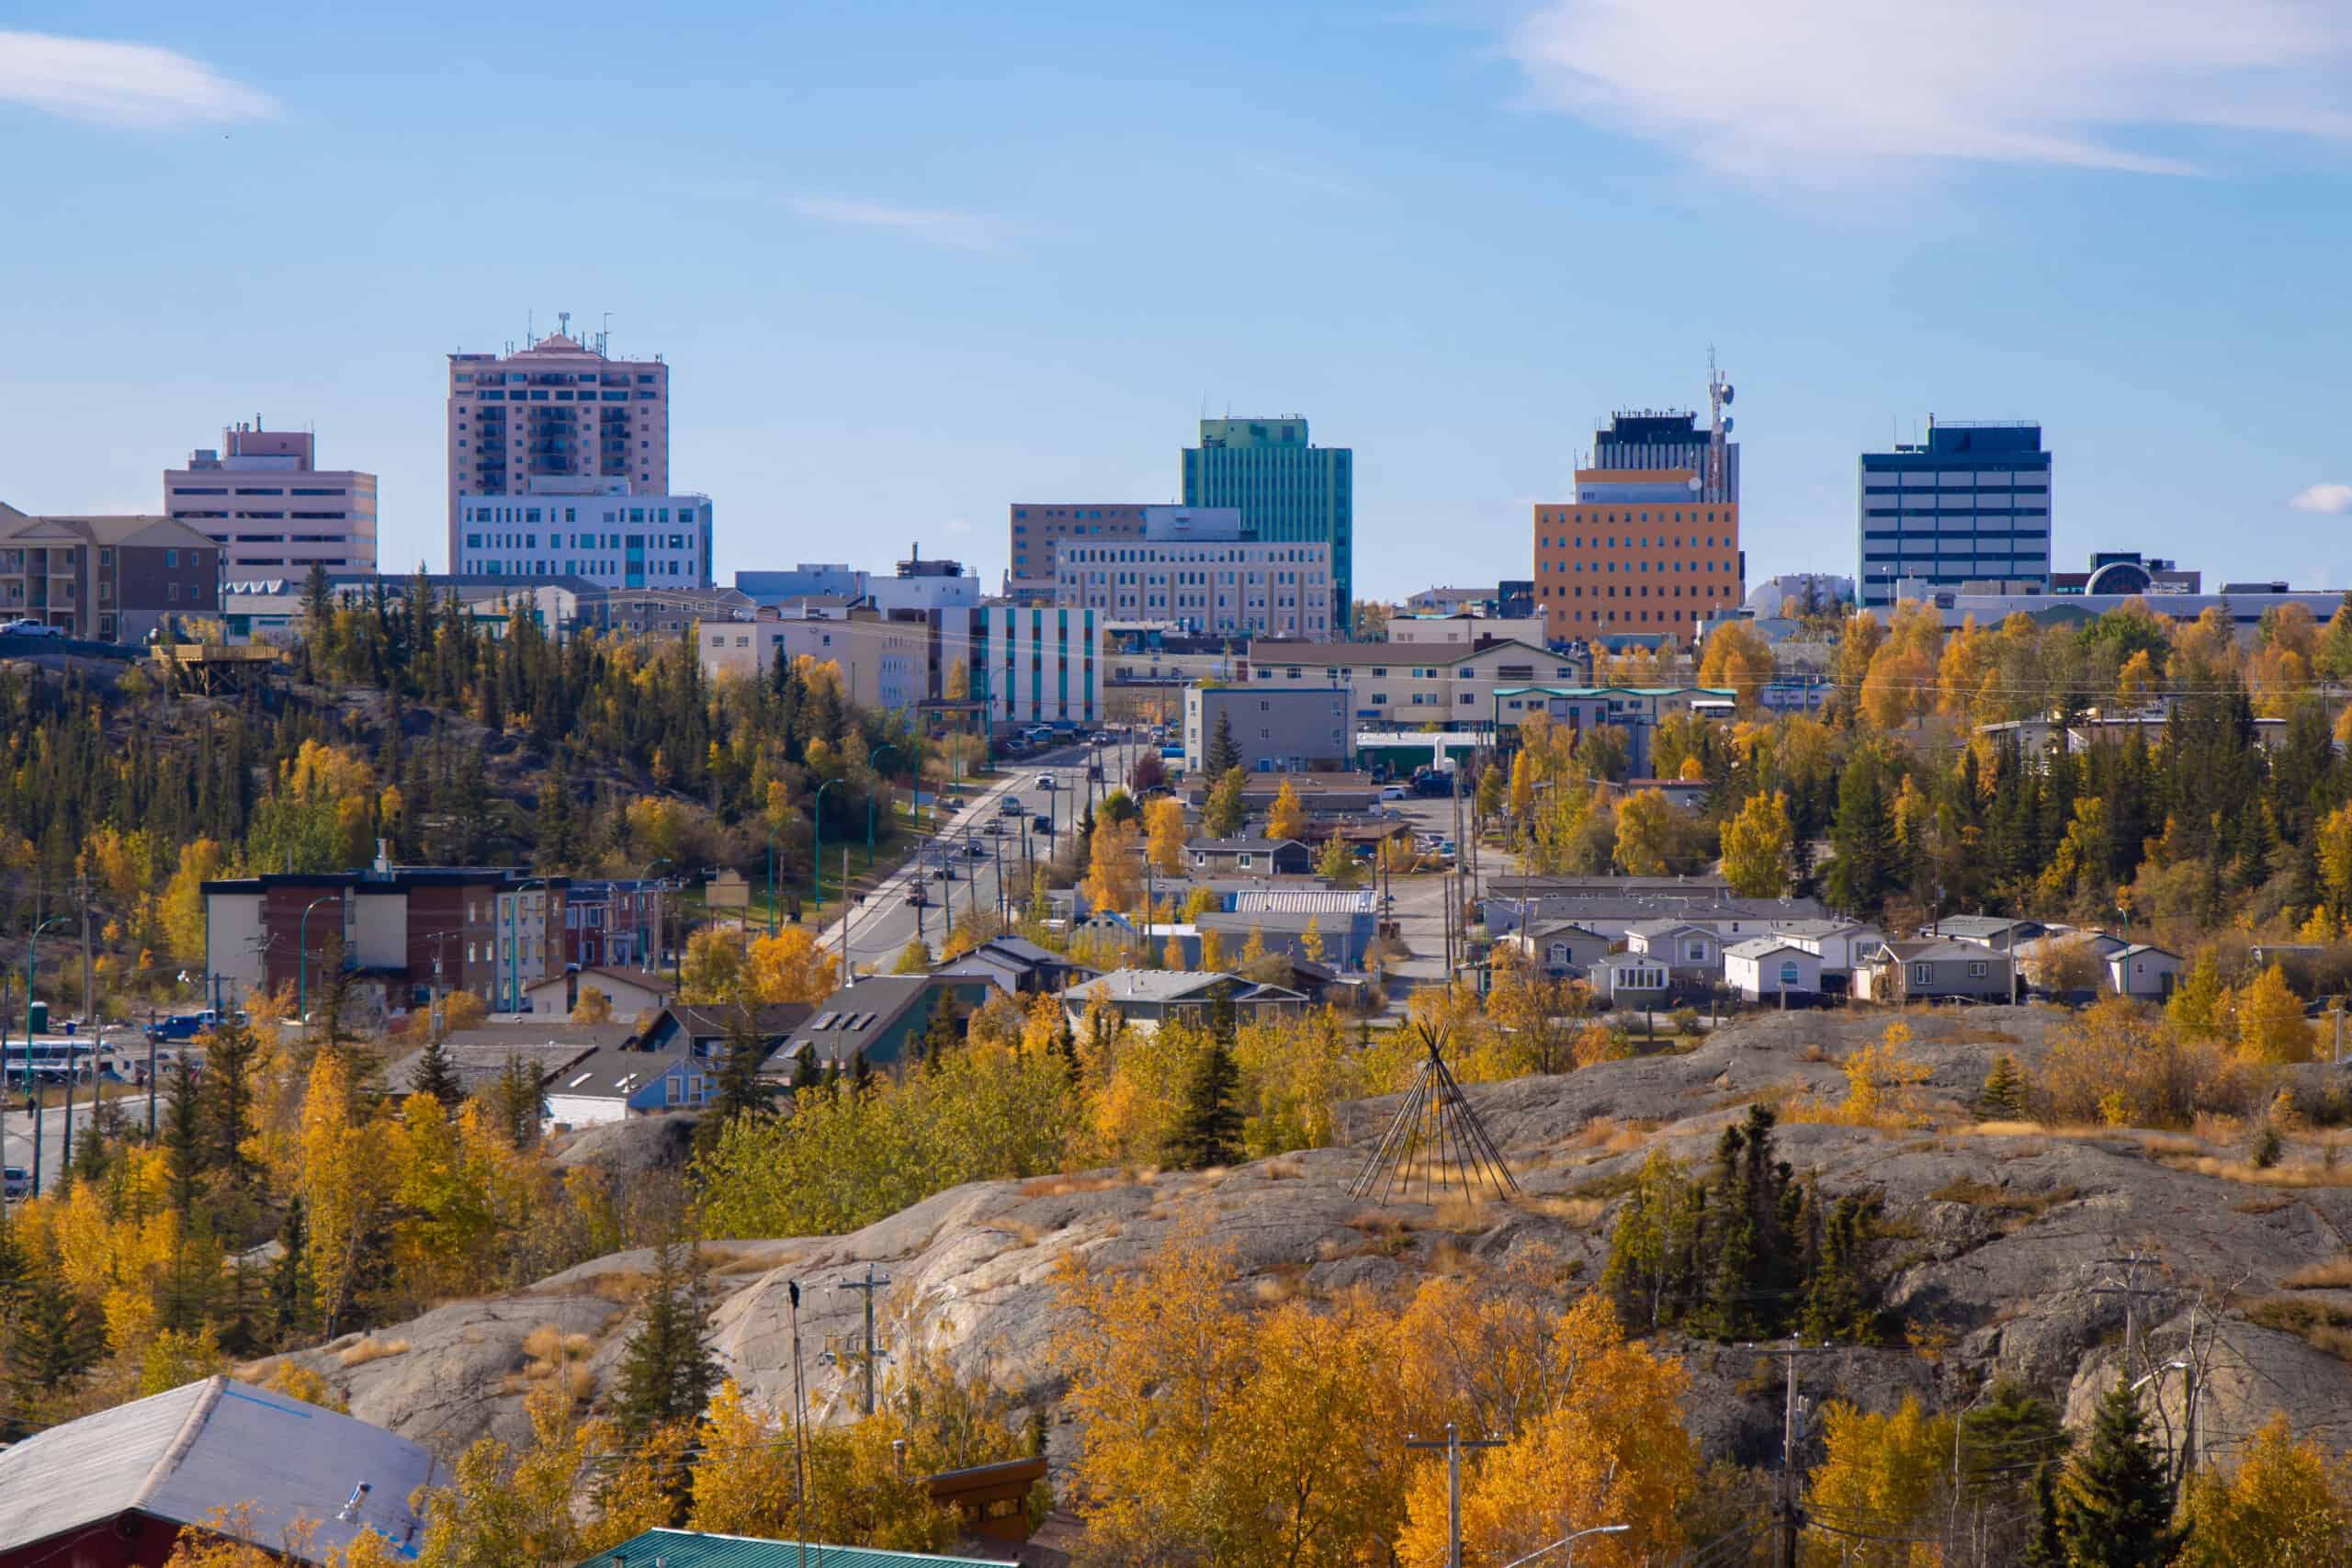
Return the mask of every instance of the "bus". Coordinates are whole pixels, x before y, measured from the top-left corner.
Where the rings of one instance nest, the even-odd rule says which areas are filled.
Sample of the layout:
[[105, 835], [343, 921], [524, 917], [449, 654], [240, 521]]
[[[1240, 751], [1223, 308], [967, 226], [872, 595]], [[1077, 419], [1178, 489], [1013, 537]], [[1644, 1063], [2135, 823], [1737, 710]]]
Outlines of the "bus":
[[47, 1084], [89, 1081], [93, 1069], [93, 1043], [73, 1038], [36, 1039], [28, 1043], [21, 1040], [9, 1041], [0, 1054], [0, 1073], [5, 1073], [6, 1081], [20, 1089], [25, 1087], [28, 1065], [35, 1080]]

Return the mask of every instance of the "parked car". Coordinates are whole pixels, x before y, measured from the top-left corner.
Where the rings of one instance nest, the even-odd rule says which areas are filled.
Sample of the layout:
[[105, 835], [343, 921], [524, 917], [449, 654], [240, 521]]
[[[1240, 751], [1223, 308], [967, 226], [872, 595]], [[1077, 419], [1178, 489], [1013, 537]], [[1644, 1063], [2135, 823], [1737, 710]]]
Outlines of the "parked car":
[[1384, 801], [1403, 800], [1409, 797], [1409, 792], [1401, 785], [1391, 784], [1381, 789], [1378, 798]]
[[28, 1172], [22, 1168], [11, 1166], [0, 1169], [0, 1195], [9, 1201], [30, 1196], [31, 1185]]
[[1052, 816], [1046, 814], [1039, 814], [1033, 818], [1032, 826], [1035, 831], [1043, 834], [1052, 834], [1055, 829], [1055, 820]]
[[21, 618], [0, 624], [0, 635], [10, 635], [28, 637], [61, 637], [64, 635], [61, 628], [30, 618]]
[[1099, 746], [1108, 746], [1115, 743], [1115, 739], [1110, 731], [1097, 731], [1091, 738], [1092, 744]]

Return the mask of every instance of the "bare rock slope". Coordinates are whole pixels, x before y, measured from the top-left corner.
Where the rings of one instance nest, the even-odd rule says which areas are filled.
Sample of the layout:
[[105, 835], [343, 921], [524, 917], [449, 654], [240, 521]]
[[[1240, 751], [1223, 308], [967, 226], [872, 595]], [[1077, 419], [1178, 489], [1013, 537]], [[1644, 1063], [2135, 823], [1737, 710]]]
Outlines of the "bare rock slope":
[[[1599, 1280], [1616, 1205], [1652, 1147], [1700, 1163], [1749, 1104], [1842, 1092], [1835, 1058], [1878, 1032], [1883, 1017], [1861, 1013], [1772, 1015], [1724, 1028], [1694, 1050], [1472, 1089], [1471, 1096], [1526, 1190], [1508, 1205], [1366, 1204], [1347, 1190], [1395, 1101], [1347, 1107], [1341, 1145], [1203, 1173], [1099, 1173], [955, 1188], [849, 1235], [713, 1246], [718, 1354], [754, 1396], [784, 1407], [791, 1396], [795, 1333], [787, 1285], [802, 1283], [797, 1342], [812, 1410], [836, 1416], [854, 1411], [861, 1295], [842, 1286], [871, 1267], [890, 1279], [886, 1343], [930, 1348], [1036, 1404], [1055, 1398], [1056, 1271], [1075, 1258], [1096, 1269], [1126, 1270], [1182, 1230], [1230, 1247], [1247, 1284], [1266, 1293], [1407, 1285], [1432, 1269], [1478, 1271], [1540, 1243]], [[2197, 1424], [2204, 1449], [2222, 1459], [2273, 1409], [2352, 1449], [2352, 1369], [2301, 1337], [2247, 1315], [2301, 1269], [2346, 1253], [2352, 1193], [2314, 1159], [2255, 1173], [2183, 1138], [2008, 1128], [1896, 1132], [1783, 1121], [1781, 1156], [1833, 1191], [1871, 1189], [1884, 1197], [1911, 1344], [1826, 1356], [1805, 1370], [1816, 1391], [1884, 1406], [1909, 1391], [1963, 1404], [1996, 1372], [2021, 1376], [2080, 1410], [2116, 1377], [2127, 1325], [2159, 1345], [2183, 1345], [2190, 1321], [2212, 1326]], [[546, 1371], [524, 1343], [543, 1324], [585, 1339], [579, 1377], [604, 1376], [626, 1335], [626, 1306], [647, 1259], [625, 1253], [566, 1271], [514, 1298], [444, 1308], [373, 1337], [410, 1348], [344, 1368], [347, 1341], [303, 1358], [348, 1391], [354, 1411], [448, 1450], [483, 1433], [520, 1434], [520, 1389]], [[1984, 1008], [1915, 1017], [1913, 1055], [1933, 1066], [1929, 1094], [1965, 1104], [2003, 1050], [2031, 1066], [2057, 1013]], [[1713, 1450], [1754, 1459], [1777, 1439], [1778, 1401], [1759, 1389], [1754, 1353], [1693, 1344], [1693, 1426]], [[2352, 1317], [2352, 1294], [2293, 1291], [2301, 1326]]]

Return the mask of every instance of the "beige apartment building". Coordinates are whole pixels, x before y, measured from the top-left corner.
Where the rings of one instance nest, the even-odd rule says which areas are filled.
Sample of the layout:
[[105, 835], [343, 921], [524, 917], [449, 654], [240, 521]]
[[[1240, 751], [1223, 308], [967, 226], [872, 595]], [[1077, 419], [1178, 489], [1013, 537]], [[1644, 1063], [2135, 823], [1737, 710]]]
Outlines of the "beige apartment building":
[[378, 569], [378, 479], [372, 472], [318, 469], [314, 433], [300, 431], [265, 431], [257, 420], [224, 429], [220, 448], [195, 450], [187, 467], [164, 472], [165, 514], [201, 531], [220, 547], [222, 575], [233, 581], [307, 576], [314, 566], [332, 573], [374, 573]]
[[511, 354], [461, 353], [449, 355], [447, 436], [448, 561], [461, 559], [464, 500], [528, 494], [532, 479], [622, 479], [629, 495], [666, 496], [670, 481], [669, 367], [658, 355], [650, 360], [618, 360], [605, 355], [600, 336], [593, 347], [560, 332]]
[[187, 525], [161, 516], [50, 516], [27, 514], [0, 502], [0, 621], [33, 619], [77, 638], [120, 643], [139, 643], [173, 615], [209, 617], [218, 614], [220, 600], [219, 548], [209, 536]]
[[1352, 692], [1350, 711], [1355, 722], [1365, 724], [1491, 723], [1495, 717], [1497, 688], [1580, 684], [1589, 679], [1589, 665], [1579, 658], [1552, 652], [1537, 644], [1500, 639], [1475, 646], [1345, 642], [1284, 644], [1263, 641], [1252, 645], [1248, 685], [1254, 691], [1345, 686]]
[[927, 697], [932, 631], [925, 616], [888, 620], [871, 611], [846, 611], [834, 615], [778, 615], [765, 612], [758, 618], [703, 622], [696, 632], [704, 669], [708, 675], [757, 679], [771, 673], [779, 656], [796, 660], [804, 656], [841, 667], [847, 699], [856, 705], [900, 709]]

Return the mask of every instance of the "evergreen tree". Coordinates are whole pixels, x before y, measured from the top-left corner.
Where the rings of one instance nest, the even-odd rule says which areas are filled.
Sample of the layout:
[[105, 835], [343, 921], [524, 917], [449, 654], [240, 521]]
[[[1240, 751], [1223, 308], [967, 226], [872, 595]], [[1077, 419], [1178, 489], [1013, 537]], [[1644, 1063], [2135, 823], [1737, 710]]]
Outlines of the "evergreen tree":
[[105, 1348], [103, 1322], [62, 1279], [37, 1277], [28, 1282], [7, 1325], [5, 1366], [9, 1395], [8, 1425], [19, 1437], [50, 1424], [52, 1402], [74, 1388], [99, 1359]]
[[702, 1129], [707, 1137], [714, 1138], [718, 1130], [741, 1116], [770, 1111], [772, 1102], [760, 1076], [767, 1053], [749, 1006], [739, 1006], [731, 1022], [716, 1083], [716, 1092]]
[[257, 1174], [244, 1148], [254, 1130], [252, 1100], [252, 1076], [259, 1046], [249, 1027], [224, 1019], [217, 1025], [205, 1050], [205, 1069], [200, 1083], [206, 1111], [206, 1130], [210, 1147], [204, 1163], [208, 1169], [219, 1172], [230, 1188], [242, 1190], [249, 1185]]
[[311, 1270], [307, 1258], [308, 1236], [306, 1211], [300, 1196], [289, 1201], [276, 1238], [280, 1249], [270, 1276], [268, 1297], [269, 1317], [275, 1341], [280, 1345], [299, 1341], [306, 1336], [316, 1315]]
[[654, 1248], [654, 1271], [643, 1296], [638, 1326], [621, 1353], [612, 1415], [631, 1436], [641, 1437], [657, 1425], [699, 1418], [723, 1371], [709, 1350], [710, 1322], [697, 1249], [691, 1241], [673, 1240]]
[[954, 987], [943, 985], [939, 988], [933, 1011], [922, 1039], [922, 1058], [925, 1066], [936, 1066], [944, 1052], [954, 1047], [963, 1038]]
[[1962, 1471], [1971, 1486], [1980, 1489], [2009, 1490], [2024, 1467], [2031, 1466], [2036, 1474], [2064, 1461], [2071, 1441], [2057, 1406], [2021, 1382], [2006, 1377], [1996, 1382], [1980, 1404], [1962, 1416], [1960, 1430]]
[[1243, 757], [1233, 735], [1229, 712], [1221, 709], [1204, 756], [1205, 773], [1212, 778], [1220, 779], [1243, 766]]
[[495, 1124], [516, 1150], [527, 1149], [537, 1143], [545, 1105], [539, 1071], [534, 1063], [525, 1058], [511, 1056], [492, 1086], [489, 1102]]
[[2175, 1499], [2165, 1460], [2147, 1435], [2144, 1414], [2126, 1384], [2120, 1382], [2101, 1401], [2086, 1447], [2070, 1462], [2061, 1492], [2057, 1534], [2064, 1546], [2067, 1568], [2154, 1568], [2173, 1562], [2184, 1543], [2186, 1532], [2172, 1525]]
[[2004, 1051], [1998, 1055], [1982, 1087], [1977, 1106], [1979, 1119], [1990, 1121], [2018, 1121], [2026, 1119], [2029, 1109], [2030, 1084], [2015, 1055]]
[[409, 1092], [429, 1094], [447, 1110], [454, 1111], [463, 1102], [465, 1095], [457, 1075], [455, 1065], [438, 1029], [428, 1031], [426, 1041], [412, 1076]]
[[1184, 1106], [1173, 1142], [1174, 1163], [1184, 1168], [1197, 1169], [1233, 1164], [1241, 1157], [1242, 1116], [1237, 1102], [1239, 1076], [1228, 1041], [1214, 1034], [1199, 1055], [1187, 1086]]
[[1894, 852], [1892, 817], [1878, 762], [1867, 750], [1860, 750], [1849, 761], [1839, 782], [1838, 811], [1831, 835], [1835, 853], [1826, 876], [1830, 902], [1855, 915], [1876, 910], [1893, 881]]
[[1818, 1222], [1819, 1234], [1804, 1285], [1804, 1303], [1798, 1317], [1799, 1332], [1804, 1338], [1821, 1341], [1838, 1339], [1865, 1344], [1878, 1337], [1881, 1302], [1880, 1275], [1876, 1268], [1878, 1201], [1874, 1199], [1849, 1194], [1838, 1197]]
[[801, 1090], [817, 1087], [823, 1081], [823, 1076], [819, 1067], [815, 1046], [811, 1043], [804, 1043], [794, 1055], [793, 1093], [797, 1094]]

